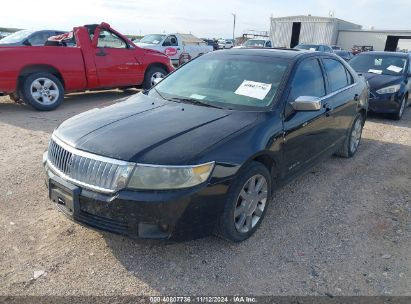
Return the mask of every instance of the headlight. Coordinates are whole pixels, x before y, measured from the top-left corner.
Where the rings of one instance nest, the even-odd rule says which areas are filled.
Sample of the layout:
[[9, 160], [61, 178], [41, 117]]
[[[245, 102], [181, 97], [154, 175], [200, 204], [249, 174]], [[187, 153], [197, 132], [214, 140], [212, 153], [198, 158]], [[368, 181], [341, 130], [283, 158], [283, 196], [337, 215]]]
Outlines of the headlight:
[[128, 188], [144, 190], [155, 190], [178, 189], [193, 187], [206, 181], [209, 177], [214, 167], [214, 162], [204, 164], [195, 166], [165, 166], [149, 165], [137, 164], [128, 184]]
[[400, 89], [400, 84], [396, 85], [394, 85], [383, 88], [376, 91], [377, 93], [381, 95], [384, 94], [392, 94], [398, 92]]

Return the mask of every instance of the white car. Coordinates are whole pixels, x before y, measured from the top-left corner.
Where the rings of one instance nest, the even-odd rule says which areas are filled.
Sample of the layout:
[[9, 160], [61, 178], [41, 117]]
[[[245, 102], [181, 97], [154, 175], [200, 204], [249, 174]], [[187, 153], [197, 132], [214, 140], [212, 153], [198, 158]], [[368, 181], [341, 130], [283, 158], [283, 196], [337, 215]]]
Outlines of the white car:
[[234, 45], [232, 41], [231, 40], [227, 40], [222, 39], [218, 40], [218, 48], [221, 49], [229, 49], [233, 48]]
[[208, 45], [202, 40], [190, 34], [183, 34], [176, 33], [172, 34], [152, 34], [144, 36], [136, 45], [142, 48], [157, 50], [167, 55], [171, 60], [174, 66], [178, 66], [183, 63], [203, 54], [213, 51], [213, 47]]
[[272, 47], [272, 43], [271, 40], [265, 39], [248, 39], [243, 45], [235, 47], [236, 48], [270, 48]]

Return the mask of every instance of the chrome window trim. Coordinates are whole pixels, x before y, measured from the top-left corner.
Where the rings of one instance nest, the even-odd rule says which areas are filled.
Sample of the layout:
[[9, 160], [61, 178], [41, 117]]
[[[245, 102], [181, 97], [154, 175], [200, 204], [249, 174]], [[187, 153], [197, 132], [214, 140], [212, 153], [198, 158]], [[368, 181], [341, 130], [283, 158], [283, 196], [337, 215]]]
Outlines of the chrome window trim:
[[338, 91], [335, 91], [322, 97], [320, 97], [320, 101], [322, 101], [326, 99], [330, 98], [342, 92], [352, 88], [356, 86], [358, 83], [356, 82], [350, 85], [337, 90]]

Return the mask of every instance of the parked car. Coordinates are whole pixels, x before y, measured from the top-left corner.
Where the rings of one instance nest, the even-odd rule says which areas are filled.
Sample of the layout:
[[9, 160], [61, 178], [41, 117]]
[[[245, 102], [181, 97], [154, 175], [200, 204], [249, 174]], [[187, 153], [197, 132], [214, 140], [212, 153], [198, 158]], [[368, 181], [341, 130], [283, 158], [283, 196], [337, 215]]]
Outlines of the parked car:
[[234, 47], [234, 44], [232, 40], [226, 39], [221, 39], [219, 40], [218, 41], [218, 48], [221, 49], [230, 49]]
[[391, 114], [393, 118], [398, 120], [402, 118], [405, 109], [409, 103], [409, 99], [411, 90], [411, 54], [392, 52], [366, 52], [358, 55], [351, 59], [349, 63], [357, 73], [361, 73], [368, 81], [370, 88], [369, 110], [374, 112]]
[[[72, 44], [63, 43], [66, 35], [62, 35], [61, 42], [55, 41], [49, 41], [54, 46], [31, 47], [0, 47], [0, 56], [2, 63], [0, 67], [0, 95], [9, 94], [14, 101], [21, 99], [38, 110], [52, 110], [59, 106], [63, 100], [64, 94], [68, 92], [125, 87], [142, 86], [147, 89], [152, 86], [156, 78], [163, 77], [174, 69], [168, 57], [159, 52], [142, 49], [136, 46], [128, 39], [113, 29], [106, 23], [76, 27], [71, 34]], [[70, 39], [70, 34], [65, 38]]]
[[272, 47], [272, 43], [271, 40], [267, 39], [248, 39], [243, 45], [234, 47], [235, 48], [270, 48]]
[[207, 45], [212, 46], [213, 48], [213, 50], [218, 50], [218, 43], [217, 41], [213, 39], [201, 38], [203, 41], [207, 43]]
[[49, 37], [57, 35], [64, 34], [64, 31], [50, 30], [33, 31], [31, 30], [22, 30], [9, 35], [4, 38], [0, 39], [0, 47], [3, 46], [43, 46]]
[[332, 45], [331, 48], [335, 51], [339, 51], [343, 50], [340, 46], [336, 45]]
[[344, 50], [334, 50], [334, 53], [342, 58], [346, 61], [348, 61], [354, 56], [351, 52]]
[[194, 58], [202, 55], [209, 52], [213, 51], [213, 47], [208, 45], [202, 40], [190, 34], [180, 34], [177, 33], [173, 34], [164, 35], [160, 34], [153, 34], [143, 37], [137, 45], [142, 48], [155, 50], [163, 53], [167, 55], [172, 61], [174, 66], [178, 66]]
[[326, 45], [308, 44], [300, 44], [296, 46], [293, 48], [303, 50], [316, 51], [330, 53], [334, 53], [333, 49], [330, 46]]
[[373, 46], [362, 46], [354, 45], [351, 51], [352, 51], [353, 55], [356, 55], [361, 53], [364, 52], [374, 51]]
[[236, 242], [249, 238], [261, 224], [274, 191], [282, 185], [334, 153], [351, 158], [357, 151], [367, 113], [368, 88], [364, 79], [339, 57], [327, 53], [264, 49], [238, 49], [209, 53], [193, 60], [169, 75], [149, 91], [135, 95], [124, 102], [83, 113], [64, 122], [54, 131], [48, 150], [43, 157], [50, 197], [57, 207], [73, 220], [92, 227], [137, 238], [172, 239], [178, 240], [204, 236], [214, 233], [228, 240]]

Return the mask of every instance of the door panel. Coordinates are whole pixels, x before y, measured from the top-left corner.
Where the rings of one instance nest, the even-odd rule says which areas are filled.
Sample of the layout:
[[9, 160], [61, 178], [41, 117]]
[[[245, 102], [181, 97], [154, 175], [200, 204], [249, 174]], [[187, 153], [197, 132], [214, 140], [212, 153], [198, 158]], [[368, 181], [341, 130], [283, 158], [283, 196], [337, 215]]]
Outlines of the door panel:
[[285, 175], [292, 175], [305, 168], [327, 149], [330, 143], [329, 131], [331, 118], [329, 118], [328, 110], [324, 107], [317, 111], [294, 111], [290, 103], [302, 96], [309, 96], [322, 98], [326, 95], [326, 91], [324, 75], [318, 59], [306, 59], [299, 64], [293, 77], [291, 89], [288, 102], [286, 106], [284, 117], [284, 147], [283, 145], [284, 171]]
[[144, 69], [139, 57], [138, 51], [139, 50], [128, 46], [126, 42], [121, 38], [107, 30], [101, 30], [97, 29], [98, 33], [95, 38], [98, 37], [97, 48], [95, 48], [94, 58], [98, 76], [100, 87], [111, 87], [133, 85], [141, 84], [144, 77]]

